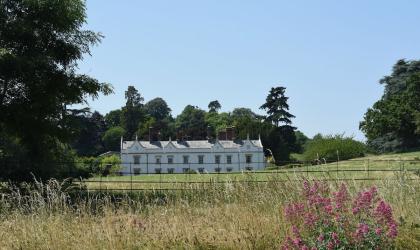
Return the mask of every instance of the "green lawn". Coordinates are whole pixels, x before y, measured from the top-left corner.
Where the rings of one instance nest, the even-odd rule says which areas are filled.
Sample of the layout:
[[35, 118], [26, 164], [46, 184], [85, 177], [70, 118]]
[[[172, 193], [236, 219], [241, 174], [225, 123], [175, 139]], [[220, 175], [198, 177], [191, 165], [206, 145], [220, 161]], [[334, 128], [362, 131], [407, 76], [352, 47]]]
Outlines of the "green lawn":
[[208, 185], [220, 185], [233, 184], [237, 182], [272, 181], [301, 180], [302, 178], [317, 179], [330, 179], [334, 180], [347, 179], [386, 179], [406, 177], [415, 181], [420, 180], [418, 175], [415, 174], [414, 170], [420, 170], [420, 152], [413, 152], [409, 153], [376, 155], [370, 155], [366, 157], [326, 164], [318, 165], [306, 165], [301, 167], [289, 168], [281, 168], [277, 170], [249, 172], [223, 173], [218, 174], [214, 173], [194, 174], [149, 174], [133, 176], [122, 176], [94, 177], [88, 180], [89, 182], [85, 183], [89, 189], [165, 189], [204, 188]]

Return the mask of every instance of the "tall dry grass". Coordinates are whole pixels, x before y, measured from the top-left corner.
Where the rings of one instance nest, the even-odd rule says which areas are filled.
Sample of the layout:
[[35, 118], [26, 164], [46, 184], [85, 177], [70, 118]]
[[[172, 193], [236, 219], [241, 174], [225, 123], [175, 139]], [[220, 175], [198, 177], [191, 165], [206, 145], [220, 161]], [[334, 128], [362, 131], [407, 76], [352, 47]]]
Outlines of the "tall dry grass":
[[[269, 183], [233, 183], [228, 181], [223, 185], [210, 186], [207, 190], [197, 190], [193, 188], [181, 191], [130, 193], [115, 193], [101, 194], [72, 189], [68, 183], [52, 180], [46, 183], [36, 182], [23, 188], [9, 187], [3, 190], [0, 199], [0, 249], [165, 249], [169, 248], [182, 249], [278, 249], [286, 233], [287, 225], [283, 222], [281, 210], [285, 203], [298, 199], [302, 183], [294, 181], [276, 181], [275, 175]], [[420, 249], [420, 206], [419, 183], [406, 180], [403, 175], [399, 179], [368, 182], [351, 181], [347, 183], [353, 194], [366, 187], [376, 185], [380, 193], [393, 207], [395, 216], [398, 220], [400, 233], [397, 240], [397, 247], [401, 249]], [[336, 189], [341, 180], [328, 182], [332, 189]]]

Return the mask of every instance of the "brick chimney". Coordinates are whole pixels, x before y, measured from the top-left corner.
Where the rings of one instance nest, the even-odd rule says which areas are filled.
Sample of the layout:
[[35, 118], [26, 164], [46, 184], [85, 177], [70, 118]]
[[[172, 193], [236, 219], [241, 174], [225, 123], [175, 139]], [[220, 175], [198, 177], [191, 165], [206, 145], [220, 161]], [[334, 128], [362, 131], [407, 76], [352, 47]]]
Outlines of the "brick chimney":
[[160, 131], [157, 129], [152, 128], [154, 127], [149, 127], [149, 142], [158, 141], [160, 140]]
[[231, 140], [232, 141], [236, 139], [235, 136], [235, 127], [227, 127], [226, 130], [226, 138], [227, 140]]
[[227, 134], [225, 130], [221, 130], [223, 131], [219, 131], [218, 134], [218, 139], [221, 140], [227, 140]]
[[149, 127], [149, 142], [152, 142], [153, 140], [153, 133], [152, 135], [153, 131], [153, 127]]

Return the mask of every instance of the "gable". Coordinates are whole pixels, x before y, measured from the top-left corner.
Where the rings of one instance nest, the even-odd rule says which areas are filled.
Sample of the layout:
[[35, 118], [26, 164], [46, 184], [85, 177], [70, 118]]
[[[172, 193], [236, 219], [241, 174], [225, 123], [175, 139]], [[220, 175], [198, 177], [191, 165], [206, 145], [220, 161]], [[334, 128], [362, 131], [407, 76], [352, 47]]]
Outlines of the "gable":
[[214, 144], [213, 144], [211, 148], [213, 148], [211, 149], [215, 151], [219, 150], [223, 150], [224, 148], [222, 144], [217, 140], [216, 140]]

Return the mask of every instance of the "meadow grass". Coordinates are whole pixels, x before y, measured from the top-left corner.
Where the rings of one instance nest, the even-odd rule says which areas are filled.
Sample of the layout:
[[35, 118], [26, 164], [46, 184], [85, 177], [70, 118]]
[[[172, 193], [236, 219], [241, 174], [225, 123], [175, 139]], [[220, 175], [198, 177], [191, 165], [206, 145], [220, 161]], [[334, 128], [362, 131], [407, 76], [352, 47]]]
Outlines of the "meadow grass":
[[[54, 181], [45, 184], [39, 182], [25, 189], [10, 188], [3, 190], [0, 200], [0, 249], [180, 249], [278, 249], [287, 232], [288, 225], [284, 222], [281, 211], [286, 203], [298, 199], [303, 180], [299, 181], [271, 181], [262, 183], [248, 182], [226, 182], [222, 185], [218, 184], [210, 185], [204, 190], [194, 188], [170, 191], [120, 192], [100, 193], [75, 190], [67, 184]], [[397, 178], [374, 181], [346, 181], [352, 194], [371, 186], [376, 185], [381, 196], [391, 204], [399, 224], [399, 233], [396, 244], [398, 249], [420, 249], [420, 198], [419, 181], [408, 181], [407, 175], [403, 174]], [[342, 182], [339, 178], [327, 183], [334, 191]]]

